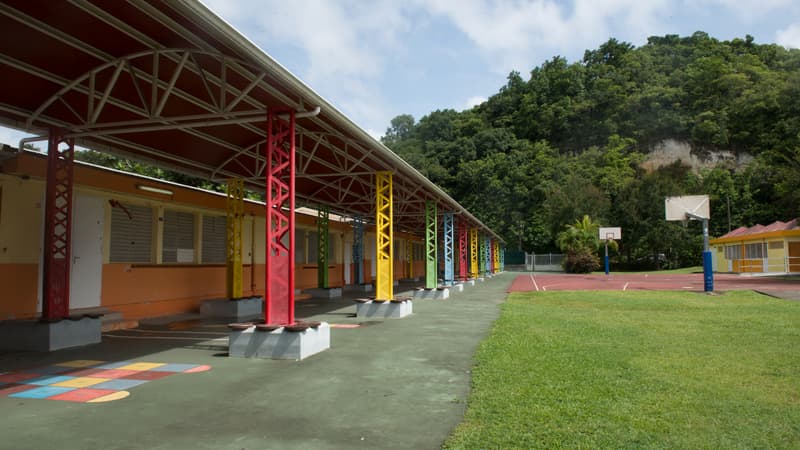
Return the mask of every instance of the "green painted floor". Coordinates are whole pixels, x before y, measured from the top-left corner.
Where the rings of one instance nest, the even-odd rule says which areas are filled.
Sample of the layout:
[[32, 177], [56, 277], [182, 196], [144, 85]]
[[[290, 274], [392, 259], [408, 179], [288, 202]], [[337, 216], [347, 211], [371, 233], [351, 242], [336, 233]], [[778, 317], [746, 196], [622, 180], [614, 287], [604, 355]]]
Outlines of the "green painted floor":
[[225, 324], [189, 322], [159, 329], [122, 332], [104, 338], [102, 344], [46, 354], [22, 353], [0, 355], [0, 373], [82, 359], [211, 365], [211, 371], [170, 376], [131, 388], [129, 397], [105, 403], [79, 403], [0, 396], [0, 447], [18, 449], [65, 448], [98, 449], [121, 448], [177, 449], [184, 448], [232, 449], [378, 448], [437, 449], [462, 418], [470, 384], [470, 369], [474, 352], [496, 318], [514, 274], [506, 272], [442, 301], [415, 300], [413, 315], [404, 319], [364, 322], [354, 317], [355, 305], [350, 299], [332, 301], [315, 299], [298, 302], [296, 317], [350, 325], [362, 323], [358, 328], [332, 328], [331, 349], [302, 361], [280, 361], [226, 357]]

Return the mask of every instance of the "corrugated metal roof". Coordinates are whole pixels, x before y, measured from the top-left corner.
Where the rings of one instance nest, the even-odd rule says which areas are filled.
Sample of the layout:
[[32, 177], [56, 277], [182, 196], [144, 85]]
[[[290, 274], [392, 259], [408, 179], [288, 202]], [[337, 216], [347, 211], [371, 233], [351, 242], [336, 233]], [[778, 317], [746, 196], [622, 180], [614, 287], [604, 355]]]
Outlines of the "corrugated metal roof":
[[799, 219], [796, 218], [788, 222], [777, 221], [765, 226], [760, 224], [757, 224], [751, 227], [740, 227], [722, 236], [717, 239], [723, 239], [737, 237], [754, 236], [760, 234], [772, 232], [793, 230], [800, 229]]

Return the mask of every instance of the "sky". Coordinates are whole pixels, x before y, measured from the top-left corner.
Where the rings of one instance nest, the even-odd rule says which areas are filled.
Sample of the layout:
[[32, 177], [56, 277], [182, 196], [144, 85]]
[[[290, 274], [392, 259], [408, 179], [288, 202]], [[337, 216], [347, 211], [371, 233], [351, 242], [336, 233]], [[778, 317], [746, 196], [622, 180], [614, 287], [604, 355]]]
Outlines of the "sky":
[[[595, 49], [611, 37], [639, 46], [646, 43], [647, 37], [674, 34], [686, 36], [701, 30], [722, 41], [751, 34], [757, 43], [776, 43], [789, 48], [800, 48], [800, 0], [352, 0], [202, 0], [206, 5], [375, 138], [384, 134], [394, 116], [410, 113], [416, 120], [437, 109], [466, 110], [499, 91], [511, 71], [519, 71], [526, 80], [530, 70], [557, 55], [579, 62], [586, 49]], [[0, 129], [0, 141], [16, 145], [20, 134]]]

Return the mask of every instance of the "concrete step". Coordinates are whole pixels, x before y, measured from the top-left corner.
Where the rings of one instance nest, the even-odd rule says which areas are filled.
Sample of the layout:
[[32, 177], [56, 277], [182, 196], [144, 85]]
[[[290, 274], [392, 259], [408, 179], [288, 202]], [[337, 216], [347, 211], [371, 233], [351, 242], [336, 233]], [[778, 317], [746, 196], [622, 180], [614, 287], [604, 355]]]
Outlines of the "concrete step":
[[124, 329], [136, 328], [139, 324], [137, 320], [125, 319], [120, 312], [110, 310], [104, 307], [92, 307], [90, 308], [78, 308], [70, 310], [70, 315], [95, 314], [102, 314], [101, 319], [101, 330], [105, 332]]
[[200, 322], [205, 316], [199, 313], [191, 313], [183, 313], [142, 319], [138, 322], [141, 329], [151, 329], [156, 330], [168, 328], [179, 328], [184, 324], [188, 325]]
[[139, 324], [139, 320], [129, 319], [120, 318], [118, 319], [103, 321], [101, 324], [101, 328], [102, 332], [130, 329], [134, 328], [138, 328]]

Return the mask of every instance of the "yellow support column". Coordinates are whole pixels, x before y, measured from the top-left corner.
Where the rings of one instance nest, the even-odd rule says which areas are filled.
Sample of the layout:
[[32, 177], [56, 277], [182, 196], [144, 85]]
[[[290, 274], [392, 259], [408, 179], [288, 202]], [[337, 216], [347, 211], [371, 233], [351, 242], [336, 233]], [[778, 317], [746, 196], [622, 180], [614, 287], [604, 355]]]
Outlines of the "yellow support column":
[[470, 272], [472, 278], [478, 278], [479, 274], [478, 261], [478, 228], [470, 228]]
[[242, 268], [242, 226], [244, 214], [243, 198], [244, 196], [244, 187], [243, 180], [239, 179], [230, 179], [227, 183], [227, 196], [226, 209], [227, 215], [226, 219], [227, 241], [226, 247], [227, 251], [226, 256], [226, 292], [228, 297], [232, 299], [243, 297]]
[[393, 229], [392, 222], [393, 218], [392, 201], [392, 173], [387, 171], [376, 172], [376, 300], [393, 300]]

